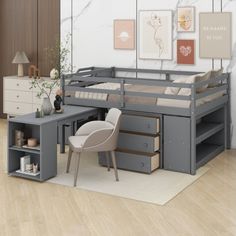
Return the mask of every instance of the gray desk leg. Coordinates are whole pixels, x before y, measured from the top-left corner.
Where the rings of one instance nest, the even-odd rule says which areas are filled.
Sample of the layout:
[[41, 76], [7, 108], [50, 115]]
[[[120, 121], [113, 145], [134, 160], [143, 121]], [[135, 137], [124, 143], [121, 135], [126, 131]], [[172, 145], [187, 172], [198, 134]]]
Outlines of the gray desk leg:
[[60, 147], [60, 153], [65, 153], [65, 126], [63, 125], [60, 126], [61, 130], [61, 134]]

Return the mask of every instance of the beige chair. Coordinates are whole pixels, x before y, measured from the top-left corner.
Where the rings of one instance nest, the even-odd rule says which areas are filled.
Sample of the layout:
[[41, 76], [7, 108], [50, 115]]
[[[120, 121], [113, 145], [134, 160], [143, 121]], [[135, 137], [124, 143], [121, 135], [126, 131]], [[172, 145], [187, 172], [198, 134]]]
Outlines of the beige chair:
[[112, 161], [115, 173], [116, 181], [119, 181], [118, 176], [116, 161], [114, 150], [116, 149], [117, 145], [117, 141], [119, 132], [121, 113], [120, 109], [113, 108], [109, 110], [109, 111], [106, 117], [105, 121], [92, 121], [87, 123], [80, 127], [74, 136], [69, 137], [69, 152], [66, 172], [68, 173], [70, 166], [72, 154], [74, 151], [77, 155], [77, 162], [76, 169], [74, 177], [74, 186], [76, 186], [79, 168], [80, 156], [82, 152], [106, 152], [107, 163], [109, 172], [110, 168], [110, 164], [109, 153], [111, 153]]

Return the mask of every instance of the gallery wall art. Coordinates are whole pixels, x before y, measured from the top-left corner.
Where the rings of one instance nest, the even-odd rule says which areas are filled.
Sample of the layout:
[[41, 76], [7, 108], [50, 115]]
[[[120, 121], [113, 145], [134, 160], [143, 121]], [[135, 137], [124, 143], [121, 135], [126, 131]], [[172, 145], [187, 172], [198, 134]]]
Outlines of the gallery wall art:
[[191, 65], [195, 64], [195, 41], [193, 40], [177, 40], [177, 64], [187, 64]]
[[115, 49], [134, 50], [135, 48], [135, 20], [114, 20], [114, 47]]
[[139, 57], [142, 59], [172, 60], [172, 11], [165, 10], [161, 11], [140, 11], [139, 16]]
[[217, 12], [219, 13], [200, 13], [199, 18], [200, 23], [199, 27], [200, 54], [200, 58], [226, 59], [231, 59], [232, 47], [232, 13], [223, 13]]
[[179, 7], [177, 10], [177, 31], [180, 32], [194, 32], [195, 30], [195, 7]]

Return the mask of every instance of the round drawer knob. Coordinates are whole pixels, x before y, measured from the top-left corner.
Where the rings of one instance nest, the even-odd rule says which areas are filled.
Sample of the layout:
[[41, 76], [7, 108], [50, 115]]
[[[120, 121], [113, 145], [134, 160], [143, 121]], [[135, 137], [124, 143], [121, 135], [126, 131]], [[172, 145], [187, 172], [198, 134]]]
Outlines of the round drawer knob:
[[18, 98], [19, 98], [19, 95], [15, 96]]
[[142, 167], [146, 166], [145, 165], [144, 162], [141, 162], [140, 165]]
[[17, 107], [17, 110], [19, 110], [19, 107]]
[[19, 86], [19, 83], [17, 83], [17, 86]]

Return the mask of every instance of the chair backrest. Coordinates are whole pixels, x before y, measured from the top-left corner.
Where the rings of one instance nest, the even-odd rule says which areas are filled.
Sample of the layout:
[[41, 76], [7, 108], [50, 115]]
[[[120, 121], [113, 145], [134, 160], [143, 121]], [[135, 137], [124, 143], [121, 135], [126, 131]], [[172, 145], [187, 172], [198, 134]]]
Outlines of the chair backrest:
[[113, 125], [114, 125], [114, 129], [109, 139], [109, 143], [111, 147], [111, 150], [115, 150], [117, 146], [117, 142], [119, 133], [121, 117], [122, 112], [119, 109], [115, 108], [111, 108], [108, 113], [105, 120]]
[[[115, 108], [111, 108], [113, 109], [110, 109], [106, 117], [105, 122], [111, 125], [109, 126], [112, 126], [104, 129], [100, 129], [91, 133], [86, 142], [84, 145], [84, 151], [93, 151], [97, 152], [112, 151], [116, 149], [120, 126], [121, 114], [122, 114], [120, 110]], [[100, 140], [104, 140], [103, 142], [99, 142]]]

